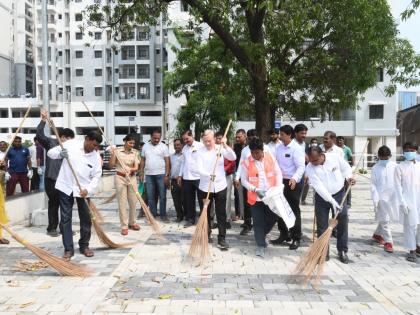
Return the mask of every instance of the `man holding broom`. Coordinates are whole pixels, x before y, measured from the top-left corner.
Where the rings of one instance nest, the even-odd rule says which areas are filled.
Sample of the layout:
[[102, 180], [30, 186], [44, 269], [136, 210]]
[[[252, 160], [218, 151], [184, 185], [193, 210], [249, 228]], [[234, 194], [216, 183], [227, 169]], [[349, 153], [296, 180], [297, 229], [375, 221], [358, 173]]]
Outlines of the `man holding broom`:
[[[315, 197], [315, 211], [317, 227], [317, 234], [319, 238], [328, 227], [328, 221], [330, 209], [335, 211], [339, 211], [337, 230], [337, 248], [340, 262], [348, 265], [349, 259], [347, 255], [348, 247], [348, 222], [347, 205], [345, 202], [342, 208], [339, 206], [345, 196], [345, 190], [344, 183], [346, 180], [349, 185], [354, 185], [355, 181], [352, 177], [352, 170], [349, 164], [341, 157], [334, 153], [323, 153], [320, 147], [311, 147], [308, 152], [309, 163], [306, 168], [306, 173], [312, 186], [316, 192]], [[329, 260], [329, 253], [327, 253], [327, 260]]]
[[[77, 203], [80, 222], [80, 234], [79, 247], [80, 253], [88, 257], [93, 257], [94, 253], [89, 247], [89, 243], [91, 235], [91, 229], [92, 223], [87, 205], [84, 199], [95, 192], [102, 173], [101, 164], [101, 159], [97, 149], [102, 141], [102, 137], [97, 131], [90, 131], [86, 136], [84, 142], [74, 139], [66, 141], [63, 145], [63, 149], [59, 146], [53, 148], [48, 151], [48, 156], [52, 159], [65, 159], [62, 164], [55, 186], [59, 193], [63, 245], [64, 245], [64, 253], [63, 258], [69, 261], [74, 254], [74, 250], [72, 230], [72, 210], [75, 197]], [[82, 189], [79, 190], [76, 180], [68, 163], [67, 159], [69, 159], [73, 166]]]
[[[204, 200], [210, 191], [208, 208], [210, 208], [213, 201], [215, 202], [215, 212], [218, 224], [218, 246], [223, 250], [227, 250], [229, 246], [225, 241], [226, 231], [226, 209], [227, 185], [224, 167], [224, 159], [231, 161], [236, 161], [236, 156], [234, 152], [226, 143], [226, 138], [222, 138], [221, 143], [220, 157], [217, 161], [217, 156], [220, 151], [216, 149], [215, 136], [213, 130], [205, 130], [203, 137], [203, 141], [204, 147], [198, 151], [197, 162], [198, 170], [200, 174], [200, 178], [198, 194], [200, 209], [203, 209], [204, 204]], [[208, 220], [209, 242], [211, 242], [210, 211], [207, 211]], [[218, 165], [215, 166], [216, 160]]]

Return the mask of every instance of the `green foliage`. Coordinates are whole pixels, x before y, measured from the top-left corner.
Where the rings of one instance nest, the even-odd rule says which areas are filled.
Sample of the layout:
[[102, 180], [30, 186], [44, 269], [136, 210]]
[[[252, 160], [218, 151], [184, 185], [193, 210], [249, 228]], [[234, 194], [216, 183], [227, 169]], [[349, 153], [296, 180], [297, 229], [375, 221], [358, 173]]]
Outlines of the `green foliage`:
[[410, 5], [401, 15], [403, 20], [406, 20], [416, 13], [417, 10], [420, 6], [420, 0], [412, 0]]

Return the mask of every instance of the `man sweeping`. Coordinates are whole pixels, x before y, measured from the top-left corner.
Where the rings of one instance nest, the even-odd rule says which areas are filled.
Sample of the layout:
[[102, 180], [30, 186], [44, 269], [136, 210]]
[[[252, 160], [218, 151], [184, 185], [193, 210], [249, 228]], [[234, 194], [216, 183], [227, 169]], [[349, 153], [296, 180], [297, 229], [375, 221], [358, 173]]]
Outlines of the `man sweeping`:
[[409, 252], [406, 258], [408, 262], [416, 262], [418, 256], [420, 258], [420, 163], [416, 159], [416, 153], [419, 145], [409, 142], [404, 144], [403, 149], [405, 161], [401, 162], [396, 168], [395, 177], [397, 196], [403, 223], [404, 235], [404, 245], [409, 251]]
[[393, 243], [390, 225], [390, 221], [399, 221], [399, 209], [397, 203], [395, 191], [395, 172], [397, 165], [395, 162], [390, 160], [391, 156], [391, 150], [386, 146], [381, 146], [378, 151], [378, 157], [379, 159], [372, 169], [371, 182], [371, 193], [374, 206], [376, 220], [378, 221], [377, 227], [372, 237], [372, 239], [380, 245], [383, 245], [386, 252], [393, 253]]
[[251, 206], [251, 210], [254, 227], [254, 236], [257, 246], [256, 255], [264, 259], [267, 245], [266, 236], [270, 231], [279, 218], [275, 213], [271, 211], [267, 205], [263, 203], [262, 199], [264, 198], [266, 191], [275, 186], [283, 187], [283, 180], [281, 171], [274, 156], [267, 150], [265, 150], [262, 140], [255, 138], [249, 142], [249, 148], [252, 154], [244, 160], [241, 165], [241, 183], [247, 191], [247, 201]]
[[[62, 237], [64, 248], [64, 253], [63, 258], [69, 261], [74, 254], [74, 250], [72, 230], [72, 210], [75, 197], [77, 203], [80, 222], [80, 234], [79, 247], [80, 253], [88, 257], [93, 257], [94, 253], [89, 247], [89, 243], [91, 235], [91, 228], [92, 224], [88, 208], [86, 203], [83, 199], [94, 193], [97, 188], [102, 172], [100, 155], [97, 149], [102, 141], [102, 137], [97, 131], [90, 131], [86, 136], [84, 142], [74, 139], [66, 141], [63, 145], [63, 149], [59, 146], [53, 148], [48, 151], [48, 156], [52, 159], [64, 159], [57, 179], [55, 188], [59, 191], [60, 208], [62, 231]], [[82, 188], [83, 189], [79, 190], [76, 180], [71, 170], [67, 158], [71, 161], [79, 181]]]
[[[320, 147], [311, 147], [308, 151], [309, 163], [306, 168], [306, 173], [312, 186], [316, 192], [315, 197], [315, 211], [317, 227], [317, 234], [319, 238], [328, 227], [328, 222], [330, 209], [340, 212], [338, 216], [337, 235], [337, 247], [339, 259], [342, 263], [349, 264], [349, 259], [347, 255], [348, 247], [348, 221], [347, 206], [346, 202], [341, 209], [340, 204], [345, 195], [345, 191], [344, 182], [347, 181], [349, 185], [354, 185], [355, 181], [352, 177], [352, 171], [350, 165], [341, 157], [334, 153], [323, 153]], [[329, 260], [329, 252], [326, 259]]]

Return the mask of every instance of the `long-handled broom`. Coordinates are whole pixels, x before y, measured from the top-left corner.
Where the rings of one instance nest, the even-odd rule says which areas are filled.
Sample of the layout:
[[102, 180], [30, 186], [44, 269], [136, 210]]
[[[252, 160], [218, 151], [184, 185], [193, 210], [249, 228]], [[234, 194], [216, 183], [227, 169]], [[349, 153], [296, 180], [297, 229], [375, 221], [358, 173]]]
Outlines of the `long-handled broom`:
[[[152, 228], [157, 234], [161, 235], [161, 232], [160, 227], [150, 210], [149, 208], [139, 193], [137, 188], [132, 182], [128, 176], [129, 175], [126, 175], [126, 179], [132, 189], [135, 193], [138, 200], [139, 201], [142, 208], [148, 221]], [[82, 102], [86, 109], [89, 113], [92, 118], [95, 122], [98, 128], [105, 139], [105, 140], [110, 146], [112, 144], [106, 136], [104, 132], [88, 107], [85, 103], [86, 102]], [[123, 167], [127, 174], [127, 170], [124, 165], [119, 158], [119, 157], [116, 151], [115, 154], [117, 161], [118, 159], [119, 164]], [[107, 202], [112, 197], [114, 197], [115, 196], [111, 196], [111, 197], [107, 199]]]
[[[215, 178], [215, 174], [217, 167], [219, 159], [220, 159], [222, 146], [220, 144], [217, 154], [216, 159], [210, 179], [207, 194], [203, 204], [203, 208], [193, 235], [188, 255], [192, 258], [199, 258], [201, 264], [205, 262], [209, 255], [208, 236], [208, 220], [207, 215], [210, 195]], [[224, 137], [225, 139], [226, 137], [232, 122], [230, 119], [225, 130]]]
[[[99, 239], [102, 243], [113, 249], [118, 248], [126, 247], [132, 245], [133, 243], [118, 244], [114, 242], [108, 237], [97, 218], [99, 212], [96, 207], [92, 207], [92, 204], [88, 201], [86, 197], [84, 198], [84, 202], [85, 201], [91, 218], [92, 224]], [[59, 144], [61, 148], [64, 148], [56, 127], [50, 117], [46, 117], [57, 138]], [[82, 188], [77, 175], [71, 163], [69, 158], [67, 158], [67, 161], [78, 187], [81, 192]]]
[[[329, 247], [329, 243], [333, 229], [337, 226], [338, 222], [337, 219], [341, 211], [337, 211], [333, 219], [330, 220], [329, 225], [325, 232], [312, 244], [305, 255], [300, 260], [293, 273], [296, 277], [297, 275], [299, 281], [305, 284], [311, 282], [315, 285], [317, 285], [323, 272]], [[343, 207], [344, 204], [352, 186], [349, 185], [341, 202], [339, 207]], [[363, 155], [369, 142], [367, 141], [355, 169], [356, 172], [363, 158]]]

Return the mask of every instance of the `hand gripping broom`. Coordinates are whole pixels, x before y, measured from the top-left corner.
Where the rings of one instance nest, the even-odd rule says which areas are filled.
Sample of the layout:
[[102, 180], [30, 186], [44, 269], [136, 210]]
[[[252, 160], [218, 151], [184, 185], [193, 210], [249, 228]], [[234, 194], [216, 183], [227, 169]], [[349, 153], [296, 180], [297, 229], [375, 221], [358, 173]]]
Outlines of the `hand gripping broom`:
[[[330, 220], [329, 225], [325, 232], [312, 244], [305, 255], [300, 260], [293, 273], [302, 283], [306, 284], [312, 282], [317, 285], [323, 272], [329, 247], [329, 243], [333, 229], [337, 226], [338, 222], [337, 219], [341, 211], [337, 211], [333, 219]], [[344, 204], [352, 186], [349, 185], [341, 202], [339, 207], [343, 207]], [[356, 172], [363, 158], [363, 155], [369, 142], [367, 141], [355, 169]]]
[[[113, 249], [125, 247], [132, 245], [133, 243], [118, 244], [112, 241], [106, 234], [100, 223], [97, 218], [99, 212], [95, 207], [91, 205], [94, 204], [89, 202], [85, 196], [84, 200], [87, 206], [92, 222], [92, 224], [99, 239], [102, 243]], [[49, 116], [47, 119], [57, 138], [59, 145], [63, 150], [63, 144], [59, 136], [57, 129], [52, 121]], [[80, 191], [83, 190], [82, 189], [76, 173], [71, 163], [69, 158], [66, 159]]]
[[[32, 252], [36, 256], [41, 260], [46, 263], [54, 269], [60, 274], [64, 276], [72, 276], [85, 277], [90, 275], [90, 270], [86, 267], [63, 259], [56, 256], [45, 250], [33, 245], [20, 236], [16, 233], [4, 222], [0, 222], [0, 227], [9, 233], [14, 239]], [[19, 126], [11, 140], [5, 154], [7, 154], [13, 142], [20, 130], [24, 122], [30, 111], [31, 107], [30, 104]], [[1, 207], [0, 211], [4, 210], [5, 204], [4, 195], [0, 186], [0, 207]]]
[[[200, 216], [194, 233], [192, 237], [192, 240], [188, 255], [192, 258], [199, 258], [201, 264], [207, 259], [209, 255], [208, 238], [208, 220], [207, 216], [210, 194], [214, 183], [216, 170], [221, 154], [222, 145], [220, 145], [217, 154], [216, 159], [210, 179], [207, 194], [203, 204], [203, 208]], [[226, 137], [232, 122], [230, 119], [225, 130], [224, 137], [225, 139]]]
[[[161, 235], [161, 232], [160, 227], [150, 210], [138, 191], [137, 187], [133, 184], [128, 175], [126, 175], [126, 179], [132, 189], [135, 193], [138, 200], [139, 201], [142, 208], [148, 221], [152, 228], [157, 234]], [[108, 144], [109, 145], [111, 145], [111, 143], [107, 137], [97, 121], [88, 107], [85, 103], [86, 102], [82, 102], [86, 109], [89, 113], [92, 118], [95, 122], [98, 128]], [[127, 171], [124, 165], [119, 158], [117, 152], [115, 152], [116, 158], [121, 166], [123, 167], [127, 174]], [[110, 201], [111, 198], [115, 197], [115, 193], [114, 195], [107, 199], [106, 201]]]

